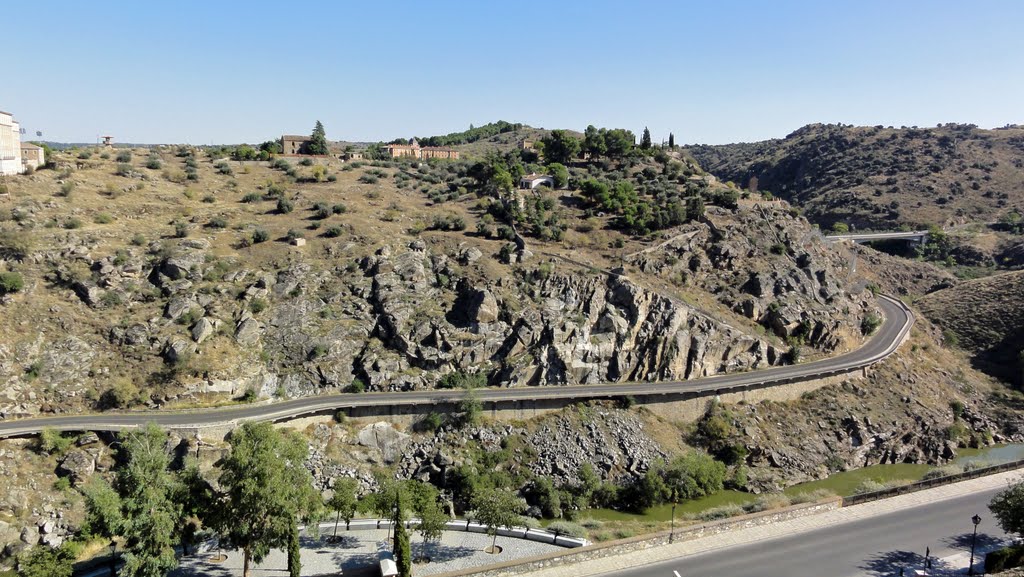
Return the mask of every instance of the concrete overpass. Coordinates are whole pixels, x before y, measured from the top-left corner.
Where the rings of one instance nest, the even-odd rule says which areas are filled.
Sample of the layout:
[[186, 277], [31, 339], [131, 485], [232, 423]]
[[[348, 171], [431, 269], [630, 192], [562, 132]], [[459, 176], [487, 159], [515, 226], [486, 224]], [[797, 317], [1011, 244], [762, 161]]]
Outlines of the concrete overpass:
[[[634, 396], [646, 403], [670, 402], [682, 396], [701, 397], [749, 391], [843, 375], [869, 367], [893, 354], [908, 336], [915, 316], [899, 299], [880, 295], [877, 301], [886, 319], [871, 339], [858, 349], [835, 357], [802, 364], [774, 367], [748, 372], [719, 375], [686, 381], [608, 383], [604, 384], [480, 389], [475, 392], [479, 400], [492, 406], [560, 399], [570, 401]], [[265, 421], [280, 422], [307, 416], [329, 414], [339, 409], [362, 410], [377, 408], [388, 410], [404, 407], [424, 413], [434, 410], [440, 405], [455, 405], [465, 398], [467, 392], [460, 390], [426, 390], [422, 391], [322, 395], [278, 402], [186, 411], [136, 411], [50, 416], [0, 421], [0, 438], [38, 434], [44, 427], [62, 431], [117, 431], [134, 428], [149, 422], [171, 429], [186, 430], [231, 427], [243, 421]]]
[[831, 241], [841, 241], [845, 240], [852, 241], [859, 244], [863, 244], [875, 241], [894, 240], [906, 240], [923, 244], [927, 241], [928, 231], [922, 231], [873, 232], [869, 233], [855, 233], [826, 235], [824, 238]]

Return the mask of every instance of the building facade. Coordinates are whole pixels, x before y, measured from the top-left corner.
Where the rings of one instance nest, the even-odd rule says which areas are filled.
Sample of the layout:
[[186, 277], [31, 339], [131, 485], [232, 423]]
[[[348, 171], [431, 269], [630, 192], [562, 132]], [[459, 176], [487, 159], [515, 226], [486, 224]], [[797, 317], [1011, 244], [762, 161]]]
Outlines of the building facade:
[[391, 158], [411, 157], [422, 160], [435, 158], [455, 160], [459, 158], [460, 152], [453, 149], [440, 147], [421, 147], [416, 139], [413, 139], [411, 143], [407, 145], [395, 144], [389, 144], [385, 146], [385, 150]]
[[32, 143], [24, 142], [20, 144], [22, 168], [23, 172], [37, 169], [45, 164], [45, 152], [43, 148]]
[[21, 174], [23, 170], [21, 155], [20, 134], [20, 126], [10, 113], [0, 111], [0, 175], [10, 175]]
[[282, 149], [282, 153], [288, 155], [294, 155], [303, 154], [308, 144], [311, 140], [309, 136], [293, 135], [283, 135], [281, 139]]
[[525, 189], [534, 189], [540, 186], [545, 185], [555, 189], [555, 182], [553, 177], [549, 175], [531, 173], [520, 178], [520, 188]]

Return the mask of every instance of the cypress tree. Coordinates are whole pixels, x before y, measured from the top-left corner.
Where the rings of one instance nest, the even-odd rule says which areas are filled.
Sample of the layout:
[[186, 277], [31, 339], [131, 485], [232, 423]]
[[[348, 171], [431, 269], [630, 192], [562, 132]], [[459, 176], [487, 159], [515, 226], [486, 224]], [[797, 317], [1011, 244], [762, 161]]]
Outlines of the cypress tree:
[[671, 150], [675, 148], [675, 143], [674, 134], [670, 132], [668, 142], [668, 146]]
[[300, 547], [299, 533], [297, 523], [293, 523], [291, 530], [289, 532], [288, 539], [287, 556], [289, 577], [300, 577], [301, 570]]
[[651, 148], [652, 143], [651, 139], [651, 135], [649, 130], [646, 126], [642, 135], [640, 147], [644, 149], [648, 149]]
[[400, 577], [411, 577], [411, 549], [409, 535], [402, 520], [401, 507], [401, 495], [399, 491], [396, 495], [396, 502], [394, 519], [395, 529], [393, 545], [393, 549], [395, 560]]
[[306, 147], [306, 153], [313, 155], [324, 155], [328, 154], [328, 145], [322, 123], [318, 120], [311, 135], [311, 137]]

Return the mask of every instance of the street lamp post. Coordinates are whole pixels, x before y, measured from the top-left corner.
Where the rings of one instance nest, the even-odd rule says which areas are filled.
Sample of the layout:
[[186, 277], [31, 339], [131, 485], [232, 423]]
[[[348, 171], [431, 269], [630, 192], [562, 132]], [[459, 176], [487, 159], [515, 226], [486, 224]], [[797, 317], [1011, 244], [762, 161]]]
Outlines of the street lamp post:
[[672, 497], [671, 520], [669, 543], [674, 543], [674, 527], [675, 513], [678, 500], [675, 490], [672, 491]]
[[974, 575], [974, 557], [976, 541], [977, 531], [978, 526], [981, 521], [981, 517], [976, 514], [971, 518], [974, 528], [972, 538], [971, 550], [970, 563], [968, 571], [968, 575]]

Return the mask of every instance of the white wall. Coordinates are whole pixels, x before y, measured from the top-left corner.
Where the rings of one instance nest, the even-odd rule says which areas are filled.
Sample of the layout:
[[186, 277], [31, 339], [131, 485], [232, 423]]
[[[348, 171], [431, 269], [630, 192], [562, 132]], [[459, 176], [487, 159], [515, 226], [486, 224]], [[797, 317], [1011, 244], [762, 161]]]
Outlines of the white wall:
[[23, 171], [20, 150], [20, 125], [15, 121], [11, 115], [4, 113], [0, 113], [0, 175], [10, 175], [19, 174]]

